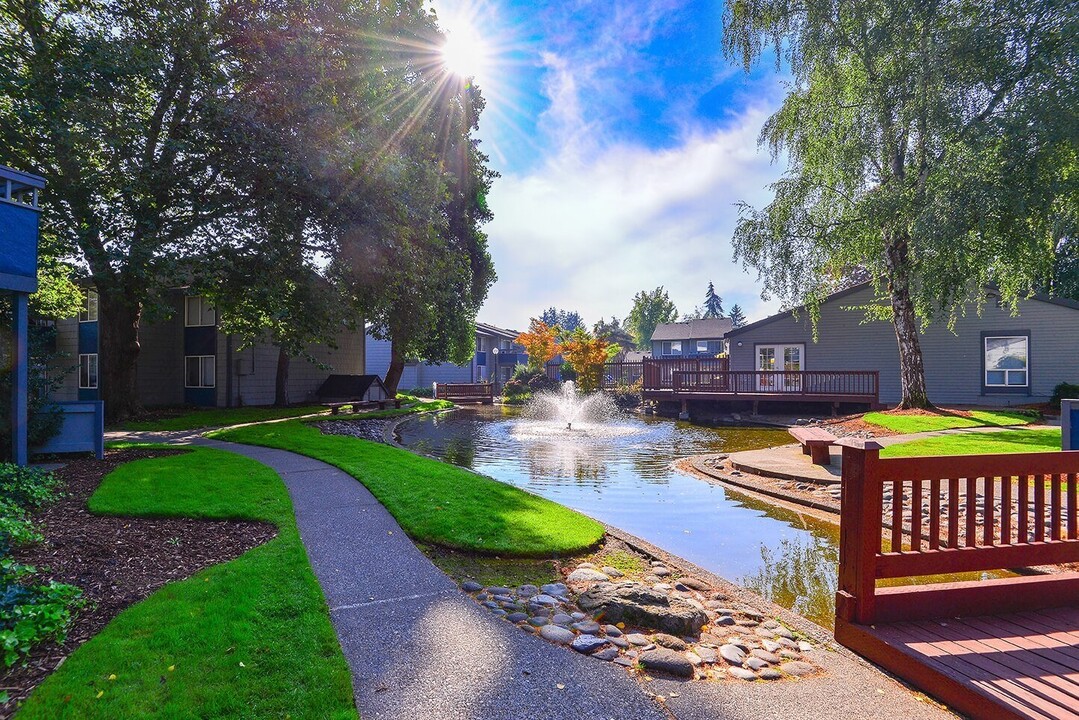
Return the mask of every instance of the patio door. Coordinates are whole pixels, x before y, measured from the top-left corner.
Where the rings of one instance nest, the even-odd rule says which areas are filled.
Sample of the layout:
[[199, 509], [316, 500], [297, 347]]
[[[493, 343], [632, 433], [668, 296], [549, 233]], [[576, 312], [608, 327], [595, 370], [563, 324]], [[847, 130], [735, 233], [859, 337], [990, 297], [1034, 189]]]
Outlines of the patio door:
[[[764, 392], [800, 392], [802, 388], [802, 377], [799, 373], [803, 370], [804, 345], [800, 344], [757, 345], [757, 370], [769, 372], [759, 374], [759, 391]], [[771, 374], [777, 371], [791, 374]]]

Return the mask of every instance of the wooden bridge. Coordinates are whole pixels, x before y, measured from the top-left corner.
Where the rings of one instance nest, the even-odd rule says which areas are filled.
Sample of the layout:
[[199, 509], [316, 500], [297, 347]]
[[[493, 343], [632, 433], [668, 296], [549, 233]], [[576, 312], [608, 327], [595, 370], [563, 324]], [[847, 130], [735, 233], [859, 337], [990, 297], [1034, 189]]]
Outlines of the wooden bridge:
[[[877, 589], [876, 580], [1079, 562], [1079, 451], [954, 457], [880, 459], [878, 443], [844, 438], [839, 585], [836, 601], [835, 638], [845, 645], [972, 718], [1079, 719], [1079, 572]], [[885, 488], [891, 489], [891, 501], [885, 502]]]
[[761, 401], [852, 403], [865, 404], [873, 408], [879, 407], [879, 371], [730, 371], [727, 358], [662, 358], [633, 363], [610, 363], [604, 369], [603, 388], [611, 390], [640, 381], [642, 399], [660, 401], [719, 400], [746, 400], [755, 404]]
[[436, 383], [435, 388], [434, 398], [457, 402], [487, 404], [492, 404], [494, 400], [494, 385], [490, 383]]

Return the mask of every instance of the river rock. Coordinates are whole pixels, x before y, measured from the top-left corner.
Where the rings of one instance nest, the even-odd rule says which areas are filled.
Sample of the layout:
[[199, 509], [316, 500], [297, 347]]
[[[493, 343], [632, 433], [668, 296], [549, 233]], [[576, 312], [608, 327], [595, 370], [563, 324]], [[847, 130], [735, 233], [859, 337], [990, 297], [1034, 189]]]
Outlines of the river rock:
[[753, 681], [757, 679], [756, 675], [753, 671], [739, 667], [731, 667], [727, 669], [729, 674], [736, 678], [748, 681]]
[[608, 640], [592, 635], [583, 634], [577, 636], [571, 643], [572, 648], [583, 654], [591, 654], [608, 645]]
[[568, 590], [565, 584], [561, 583], [544, 584], [540, 589], [541, 593], [561, 597], [565, 597]]
[[539, 635], [548, 641], [564, 645], [572, 643], [577, 636], [571, 631], [565, 628], [555, 625], [543, 625], [539, 631]]
[[730, 626], [735, 625], [736, 622], [734, 618], [728, 615], [721, 615], [711, 624], [718, 626]]
[[631, 633], [625, 636], [627, 641], [633, 645], [642, 646], [650, 644], [648, 637], [640, 633]]
[[717, 662], [718, 658], [716, 650], [708, 647], [698, 646], [695, 650], [696, 654], [700, 657], [703, 663], [711, 664]]
[[596, 616], [601, 613], [608, 622], [615, 623], [622, 622], [651, 628], [674, 635], [697, 635], [707, 620], [706, 613], [683, 601], [635, 583], [600, 583], [579, 596], [577, 605]]
[[587, 562], [582, 562], [576, 567], [580, 568], [591, 569], [596, 569], [595, 563]]
[[780, 666], [780, 670], [792, 676], [802, 676], [812, 674], [815, 670], [814, 666], [810, 665], [809, 663], [798, 661], [791, 661]]
[[659, 633], [653, 636], [653, 640], [657, 645], [678, 651], [686, 651], [688, 647], [685, 641], [671, 635], [662, 633]]
[[508, 588], [500, 586], [493, 586], [486, 589], [488, 593], [493, 596], [508, 596], [512, 591]]
[[767, 663], [779, 663], [782, 659], [776, 655], [761, 649], [755, 649], [751, 651], [751, 655]]
[[619, 637], [623, 635], [622, 630], [614, 625], [606, 624], [603, 629], [605, 634], [612, 637]]
[[579, 632], [587, 634], [597, 634], [600, 630], [600, 624], [594, 621], [582, 621], [573, 624], [571, 627]]
[[468, 593], [474, 593], [478, 591], [484, 589], [482, 585], [476, 582], [472, 581], [466, 581], [461, 584], [461, 589]]
[[681, 578], [680, 582], [685, 585], [694, 590], [704, 592], [709, 590], [710, 586], [702, 580], [691, 576]]
[[566, 581], [572, 583], [583, 582], [605, 582], [610, 580], [609, 576], [597, 570], [588, 568], [578, 568], [569, 574]]
[[783, 678], [782, 673], [774, 669], [768, 668], [760, 671], [759, 676], [761, 679], [768, 680], [777, 680]]
[[612, 647], [607, 647], [592, 653], [592, 657], [607, 661], [611, 661], [618, 657], [619, 657], [619, 649]]
[[550, 617], [552, 623], [559, 625], [566, 626], [570, 625], [573, 621], [571, 616], [567, 614], [563, 613], [556, 613]]
[[756, 657], [751, 657], [746, 660], [746, 666], [755, 671], [761, 670], [770, 666], [768, 662]]
[[654, 567], [652, 571], [654, 575], [661, 578], [670, 576], [671, 572], [668, 568], [664, 567]]
[[640, 663], [648, 670], [666, 673], [680, 677], [693, 678], [693, 665], [683, 654], [667, 649], [660, 648], [643, 653], [639, 659]]
[[609, 566], [604, 566], [600, 568], [603, 573], [607, 575], [611, 578], [616, 578], [623, 577], [624, 573], [616, 568]]
[[530, 605], [552, 607], [559, 605], [561, 602], [554, 597], [545, 593], [534, 596], [528, 600]]
[[746, 660], [746, 652], [740, 648], [732, 644], [725, 644], [719, 648], [719, 653], [726, 661], [732, 665], [740, 665]]
[[532, 584], [525, 584], [517, 587], [517, 596], [524, 598], [529, 598], [539, 593], [539, 588]]

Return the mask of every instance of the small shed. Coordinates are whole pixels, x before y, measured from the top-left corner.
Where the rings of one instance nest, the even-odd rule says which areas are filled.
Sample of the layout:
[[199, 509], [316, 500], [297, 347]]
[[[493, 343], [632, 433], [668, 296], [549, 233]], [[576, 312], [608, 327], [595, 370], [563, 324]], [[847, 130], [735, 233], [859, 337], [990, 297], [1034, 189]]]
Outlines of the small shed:
[[39, 221], [39, 192], [46, 186], [43, 178], [0, 165], [0, 292], [12, 294], [12, 327], [11, 364], [13, 377], [11, 403], [12, 458], [18, 464], [26, 464], [28, 459], [27, 436], [28, 410], [28, 296], [37, 290], [37, 272]]
[[323, 402], [378, 401], [390, 399], [390, 395], [382, 381], [377, 375], [353, 375], [335, 374], [327, 377], [316, 393], [317, 397]]

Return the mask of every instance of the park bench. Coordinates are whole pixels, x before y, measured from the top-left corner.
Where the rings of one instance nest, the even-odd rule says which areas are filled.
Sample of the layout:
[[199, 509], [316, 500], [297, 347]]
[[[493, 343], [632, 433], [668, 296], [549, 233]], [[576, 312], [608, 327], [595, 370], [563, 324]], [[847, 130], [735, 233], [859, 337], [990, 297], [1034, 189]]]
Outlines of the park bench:
[[838, 438], [828, 431], [818, 427], [792, 427], [787, 430], [801, 445], [803, 454], [810, 455], [813, 463], [819, 465], [828, 465], [830, 461], [829, 448], [836, 443]]

